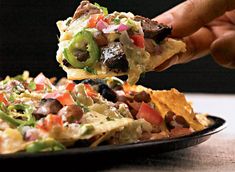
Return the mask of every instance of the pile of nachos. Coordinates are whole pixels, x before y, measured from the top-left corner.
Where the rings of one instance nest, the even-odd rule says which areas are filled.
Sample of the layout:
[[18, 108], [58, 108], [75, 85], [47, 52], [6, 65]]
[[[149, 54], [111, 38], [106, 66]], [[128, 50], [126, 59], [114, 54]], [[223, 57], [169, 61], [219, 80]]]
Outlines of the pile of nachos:
[[184, 136], [204, 129], [210, 125], [210, 121], [204, 115], [195, 113], [191, 105], [186, 99], [184, 95], [175, 89], [161, 91], [149, 89], [139, 85], [130, 85], [115, 77], [103, 79], [90, 79], [84, 80], [79, 83], [63, 78], [58, 81], [54, 78], [48, 78], [41, 73], [34, 78], [29, 76], [29, 72], [25, 71], [23, 74], [13, 77], [7, 77], [0, 82], [0, 154], [5, 154], [24, 151], [29, 152], [57, 151], [72, 147], [94, 147], [99, 145], [120, 144], [133, 143], [142, 141], [166, 139]]

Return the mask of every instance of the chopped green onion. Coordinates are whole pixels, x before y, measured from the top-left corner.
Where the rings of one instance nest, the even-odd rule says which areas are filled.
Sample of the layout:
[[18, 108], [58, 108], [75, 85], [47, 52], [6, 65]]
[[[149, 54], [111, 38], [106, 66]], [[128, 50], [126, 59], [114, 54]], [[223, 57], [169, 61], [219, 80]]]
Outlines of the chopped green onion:
[[15, 100], [16, 95], [14, 93], [13, 92], [12, 94], [10, 94], [9, 100], [12, 104]]
[[94, 69], [90, 67], [87, 66], [83, 68], [86, 72], [96, 75], [97, 75], [97, 71]]
[[29, 86], [29, 87], [32, 91], [36, 89], [36, 83], [33, 81], [31, 81], [28, 86]]
[[119, 18], [115, 18], [113, 21], [116, 25], [120, 24], [120, 19]]

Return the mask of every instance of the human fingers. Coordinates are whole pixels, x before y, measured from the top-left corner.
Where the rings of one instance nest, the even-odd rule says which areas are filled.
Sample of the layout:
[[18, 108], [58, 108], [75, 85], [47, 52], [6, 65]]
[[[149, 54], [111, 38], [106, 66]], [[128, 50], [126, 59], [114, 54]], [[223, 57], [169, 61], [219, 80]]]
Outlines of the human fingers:
[[235, 0], [187, 0], [177, 6], [153, 19], [161, 23], [168, 24], [166, 25], [171, 25], [173, 29], [172, 34], [173, 37], [184, 37], [190, 35], [214, 19], [222, 15], [227, 11], [229, 11], [233, 9], [235, 9]]
[[190, 36], [184, 38], [183, 40], [186, 44], [186, 49], [187, 49], [185, 53], [181, 53], [174, 56], [166, 61], [155, 69], [157, 71], [162, 71], [168, 68], [173, 65], [178, 64], [186, 63], [193, 60], [197, 59], [209, 53], [210, 46], [214, 40], [215, 38], [213, 34], [208, 28], [204, 27], [203, 27], [196, 32]]
[[231, 68], [231, 69], [235, 69], [235, 30], [233, 31], [228, 32], [214, 41], [211, 46], [211, 52], [214, 59], [217, 63], [224, 67]]

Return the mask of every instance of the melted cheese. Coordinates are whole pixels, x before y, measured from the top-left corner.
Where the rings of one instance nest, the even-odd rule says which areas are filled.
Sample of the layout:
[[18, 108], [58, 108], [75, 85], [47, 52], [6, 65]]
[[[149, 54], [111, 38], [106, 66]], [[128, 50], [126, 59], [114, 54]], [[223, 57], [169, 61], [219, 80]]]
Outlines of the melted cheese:
[[[146, 56], [142, 61], [141, 63], [137, 65], [136, 63], [136, 59], [128, 59], [129, 63], [131, 67], [128, 73], [118, 73], [110, 71], [107, 70], [98, 66], [94, 69], [97, 71], [97, 75], [90, 73], [87, 72], [82, 69], [68, 68], [70, 67], [63, 66], [61, 59], [62, 59], [62, 55], [61, 51], [58, 51], [57, 58], [57, 59], [61, 64], [62, 68], [67, 72], [67, 75], [68, 79], [75, 80], [102, 78], [103, 78], [115, 76], [128, 75], [129, 79], [128, 81], [132, 84], [136, 83], [138, 81], [139, 77], [142, 72], [152, 71], [158, 66], [162, 64], [162, 63], [170, 58], [176, 54], [180, 53], [185, 51], [185, 43], [179, 40], [171, 39], [170, 38], [166, 40], [161, 44], [162, 52], [162, 53], [158, 55], [150, 56], [146, 55]], [[140, 57], [137, 58], [140, 59]]]

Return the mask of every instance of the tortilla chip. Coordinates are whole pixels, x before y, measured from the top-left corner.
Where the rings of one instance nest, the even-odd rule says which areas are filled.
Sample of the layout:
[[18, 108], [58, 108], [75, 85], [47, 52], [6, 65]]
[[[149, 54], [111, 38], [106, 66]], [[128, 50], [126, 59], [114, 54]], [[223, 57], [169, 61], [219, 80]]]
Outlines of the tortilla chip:
[[[169, 38], [165, 40], [161, 43], [162, 54], [151, 56], [151, 70], [149, 71], [153, 71], [156, 67], [160, 65], [173, 56], [179, 53], [187, 51], [186, 50], [185, 46], [186, 47], [185, 43], [179, 40]], [[128, 73], [117, 73], [115, 72], [98, 69], [96, 69], [97, 74], [93, 74], [85, 71], [86, 70], [73, 68], [68, 67], [64, 66], [61, 62], [61, 65], [64, 71], [66, 71], [68, 79], [75, 80], [91, 79], [100, 78], [102, 78], [100, 79], [108, 77], [117, 76], [128, 75]], [[58, 54], [59, 57], [62, 54]]]
[[156, 106], [158, 110], [161, 114], [163, 118], [164, 118], [167, 113], [167, 112], [171, 111], [175, 113], [177, 115], [184, 117], [184, 118], [190, 125], [194, 130], [199, 131], [205, 128], [201, 123], [199, 123], [196, 117], [196, 114], [194, 113], [190, 103], [188, 102], [187, 101], [183, 93], [181, 93], [177, 90], [176, 89], [156, 91], [139, 85], [130, 86], [128, 83], [124, 84], [124, 91], [128, 92], [129, 91], [134, 91], [138, 92], [145, 91], [147, 92], [151, 95], [151, 99]]

